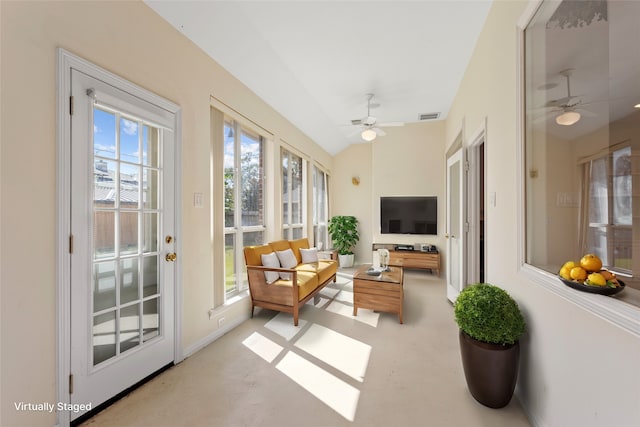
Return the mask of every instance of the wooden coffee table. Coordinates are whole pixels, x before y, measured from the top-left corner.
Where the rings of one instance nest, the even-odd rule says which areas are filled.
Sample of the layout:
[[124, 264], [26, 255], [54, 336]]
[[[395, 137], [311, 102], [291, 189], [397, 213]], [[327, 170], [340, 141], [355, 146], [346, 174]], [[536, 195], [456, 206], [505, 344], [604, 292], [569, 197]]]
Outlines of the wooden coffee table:
[[395, 266], [390, 267], [390, 271], [375, 276], [367, 274], [367, 270], [372, 267], [370, 264], [364, 264], [353, 274], [353, 293], [354, 297], [353, 306], [353, 315], [356, 316], [358, 308], [366, 308], [377, 311], [389, 312], [398, 314], [400, 323], [403, 324], [403, 268]]

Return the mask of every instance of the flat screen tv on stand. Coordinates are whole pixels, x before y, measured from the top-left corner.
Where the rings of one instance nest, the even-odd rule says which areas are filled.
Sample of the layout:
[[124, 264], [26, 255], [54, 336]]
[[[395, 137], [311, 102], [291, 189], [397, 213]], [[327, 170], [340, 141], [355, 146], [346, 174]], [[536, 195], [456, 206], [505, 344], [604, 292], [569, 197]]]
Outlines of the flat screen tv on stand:
[[427, 235], [437, 235], [438, 226], [437, 196], [384, 196], [380, 198], [380, 208], [381, 234], [404, 234]]

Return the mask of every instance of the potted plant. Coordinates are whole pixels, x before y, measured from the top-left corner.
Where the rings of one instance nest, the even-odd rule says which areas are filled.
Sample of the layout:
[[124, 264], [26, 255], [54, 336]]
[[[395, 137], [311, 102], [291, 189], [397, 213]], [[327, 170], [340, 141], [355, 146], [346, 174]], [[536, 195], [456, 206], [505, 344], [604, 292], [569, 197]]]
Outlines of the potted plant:
[[510, 402], [516, 385], [520, 352], [519, 339], [525, 331], [525, 321], [517, 304], [506, 291], [496, 286], [484, 283], [478, 283], [465, 288], [459, 295], [454, 306], [455, 319], [460, 329], [459, 338], [463, 367], [469, 391], [478, 402], [492, 408], [502, 408]]
[[334, 216], [329, 220], [328, 231], [333, 243], [333, 247], [338, 251], [339, 263], [341, 267], [352, 267], [354, 258], [353, 249], [359, 240], [359, 234], [357, 228], [358, 220], [353, 216]]

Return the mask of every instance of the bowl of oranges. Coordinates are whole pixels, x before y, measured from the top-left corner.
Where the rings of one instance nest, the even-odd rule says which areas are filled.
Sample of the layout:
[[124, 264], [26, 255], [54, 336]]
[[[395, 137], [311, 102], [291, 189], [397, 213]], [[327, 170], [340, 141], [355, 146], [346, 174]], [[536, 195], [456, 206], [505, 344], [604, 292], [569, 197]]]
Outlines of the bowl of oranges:
[[571, 261], [567, 261], [561, 268], [559, 272], [559, 277], [562, 282], [571, 288], [586, 292], [604, 295], [612, 295], [622, 291], [625, 287], [624, 283], [616, 277], [615, 273], [602, 268], [602, 262], [600, 258], [593, 254], [586, 254], [581, 258], [579, 262]]

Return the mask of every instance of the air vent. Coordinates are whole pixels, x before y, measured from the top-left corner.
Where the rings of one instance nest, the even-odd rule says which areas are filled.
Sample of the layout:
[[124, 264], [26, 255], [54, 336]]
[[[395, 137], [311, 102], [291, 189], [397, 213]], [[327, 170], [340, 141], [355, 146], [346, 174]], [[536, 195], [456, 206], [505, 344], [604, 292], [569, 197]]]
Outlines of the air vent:
[[423, 121], [424, 120], [434, 120], [438, 118], [440, 114], [441, 113], [429, 113], [425, 114], [420, 114], [419, 119], [419, 120]]

